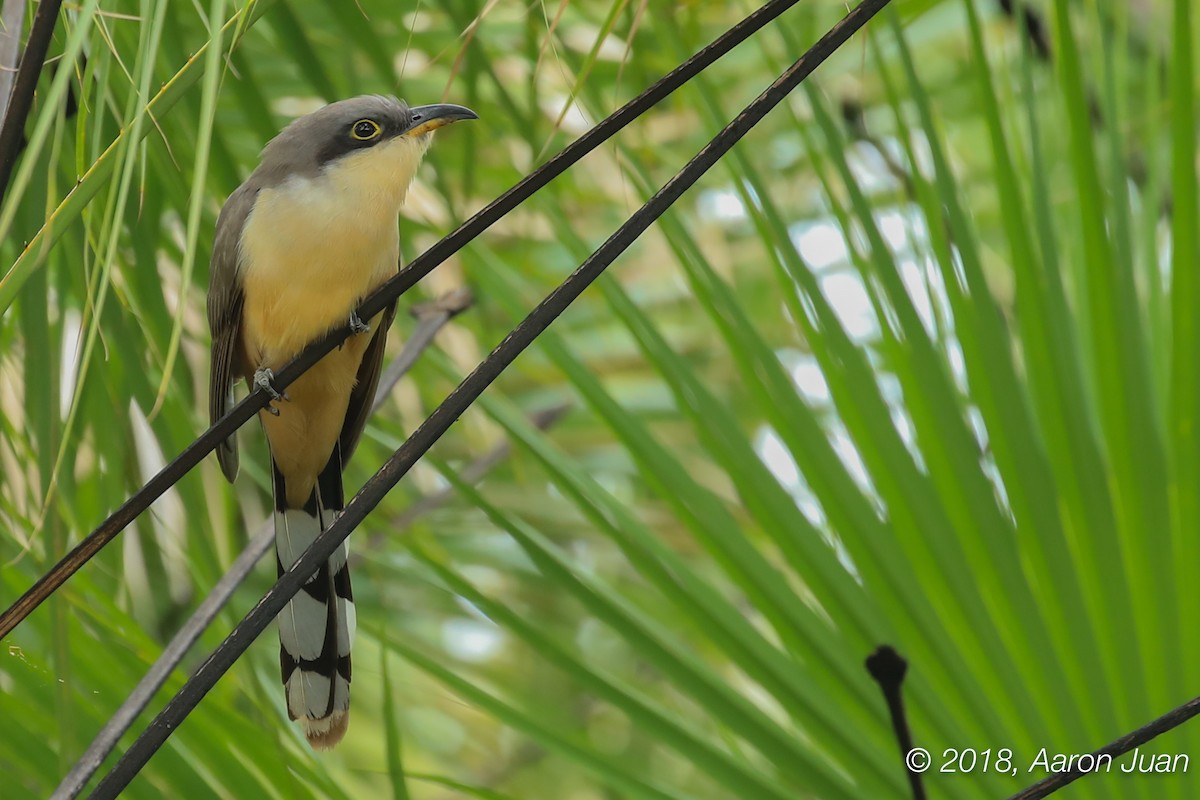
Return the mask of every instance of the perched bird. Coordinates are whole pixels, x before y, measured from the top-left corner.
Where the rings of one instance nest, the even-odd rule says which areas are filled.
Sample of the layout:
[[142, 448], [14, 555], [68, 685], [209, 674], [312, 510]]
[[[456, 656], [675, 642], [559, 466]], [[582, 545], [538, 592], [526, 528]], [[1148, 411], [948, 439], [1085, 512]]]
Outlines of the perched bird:
[[[260, 166], [228, 198], [218, 217], [210, 270], [208, 317], [212, 332], [210, 417], [215, 422], [232, 402], [232, 381], [241, 376], [252, 387], [265, 387], [275, 399], [260, 415], [271, 453], [277, 562], [281, 575], [345, 506], [341, 473], [364, 428], [381, 369], [385, 340], [396, 306], [365, 322], [354, 313], [360, 299], [398, 271], [398, 216], [409, 186], [437, 128], [477, 116], [465, 107], [444, 104], [410, 107], [391, 97], [363, 96], [332, 103], [291, 123], [263, 149]], [[348, 726], [351, 645], [355, 617], [345, 545], [308, 582], [279, 615], [280, 659], [289, 717], [300, 722], [311, 745], [321, 750], [340, 742]], [[312, 341], [348, 320], [356, 332], [279, 394], [272, 386], [273, 374]], [[224, 476], [233, 482], [238, 470], [237, 442], [232, 436], [216, 450]]]

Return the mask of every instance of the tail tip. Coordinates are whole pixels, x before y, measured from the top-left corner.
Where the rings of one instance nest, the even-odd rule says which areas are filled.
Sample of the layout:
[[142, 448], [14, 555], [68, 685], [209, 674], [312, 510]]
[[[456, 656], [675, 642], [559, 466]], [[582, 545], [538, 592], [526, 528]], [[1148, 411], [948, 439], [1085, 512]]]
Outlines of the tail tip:
[[317, 719], [302, 717], [300, 722], [310, 746], [316, 750], [329, 750], [336, 746], [343, 738], [348, 728], [349, 715], [347, 711], [337, 710], [328, 716]]

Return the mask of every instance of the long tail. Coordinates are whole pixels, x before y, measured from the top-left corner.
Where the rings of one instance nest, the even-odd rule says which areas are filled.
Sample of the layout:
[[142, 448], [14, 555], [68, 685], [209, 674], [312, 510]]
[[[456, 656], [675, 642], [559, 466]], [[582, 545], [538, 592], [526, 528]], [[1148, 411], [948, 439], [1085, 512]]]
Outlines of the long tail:
[[[300, 721], [310, 745], [317, 749], [332, 748], [343, 738], [348, 725], [351, 662], [350, 653], [355, 627], [355, 614], [346, 549], [344, 543], [279, 614], [280, 661], [289, 719]], [[276, 550], [279, 575], [295, 563], [320, 532], [329, 526], [343, 507], [340, 455], [336, 449], [304, 508], [287, 508], [285, 479], [274, 464]]]

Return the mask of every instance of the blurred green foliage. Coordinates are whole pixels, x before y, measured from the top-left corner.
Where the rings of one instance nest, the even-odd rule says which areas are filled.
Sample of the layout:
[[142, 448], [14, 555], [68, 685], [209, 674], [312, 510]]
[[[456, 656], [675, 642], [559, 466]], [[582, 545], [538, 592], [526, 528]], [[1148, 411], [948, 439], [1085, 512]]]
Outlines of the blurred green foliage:
[[[862, 665], [876, 645], [890, 643], [910, 660], [905, 692], [916, 741], [939, 757], [946, 748], [1013, 749], [1019, 773], [926, 774], [931, 797], [1001, 798], [1045, 776], [1026, 770], [1039, 750], [1086, 753], [1195, 695], [1200, 649], [1200, 494], [1195, 18], [1188, 1], [898, 0], [754, 131], [522, 356], [353, 537], [359, 617], [352, 729], [337, 752], [315, 756], [284, 717], [273, 635], [255, 644], [129, 787], [128, 797], [665, 798], [903, 798], [909, 793], [882, 697]], [[401, 219], [404, 256], [410, 259], [588, 127], [752, 10], [752, 2], [432, 0], [262, 0], [253, 4], [94, 0], [65, 6], [0, 223], [0, 599], [7, 604], [206, 426], [207, 338], [203, 307], [211, 232], [220, 206], [282, 124], [324, 102], [369, 91], [472, 106], [482, 121], [440, 133]], [[6, 640], [0, 662], [0, 767], [4, 797], [46, 797], [270, 510], [262, 434], [247, 425], [239, 484], [226, 486], [213, 459], [196, 469]], [[502, 336], [711, 136], [846, 11], [842, 2], [806, 0], [590, 157], [431, 275], [404, 305], [467, 285], [475, 295], [374, 418], [345, 480], [353, 491]], [[1078, 781], [1061, 798], [1188, 798], [1196, 778], [1114, 774]], [[184, 665], [193, 668], [270, 585], [275, 569], [262, 564]], [[1197, 732], [1185, 726], [1154, 741], [1153, 752], [1200, 754]], [[482, 480], [463, 479], [466, 466], [506, 444], [507, 452]], [[547, 431], [529, 423], [530, 414], [566, 402], [571, 410]], [[415, 323], [402, 313], [390, 342], [394, 354]], [[186, 678], [179, 672], [144, 719]]]

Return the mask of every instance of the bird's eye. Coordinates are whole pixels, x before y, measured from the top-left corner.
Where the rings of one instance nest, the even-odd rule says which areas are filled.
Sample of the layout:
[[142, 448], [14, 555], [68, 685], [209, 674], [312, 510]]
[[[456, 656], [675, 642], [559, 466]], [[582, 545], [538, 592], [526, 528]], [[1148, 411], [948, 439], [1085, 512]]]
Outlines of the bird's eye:
[[368, 141], [377, 137], [381, 134], [382, 130], [379, 124], [372, 120], [368, 119], [362, 119], [355, 122], [351, 129], [351, 136], [355, 139], [361, 141]]

